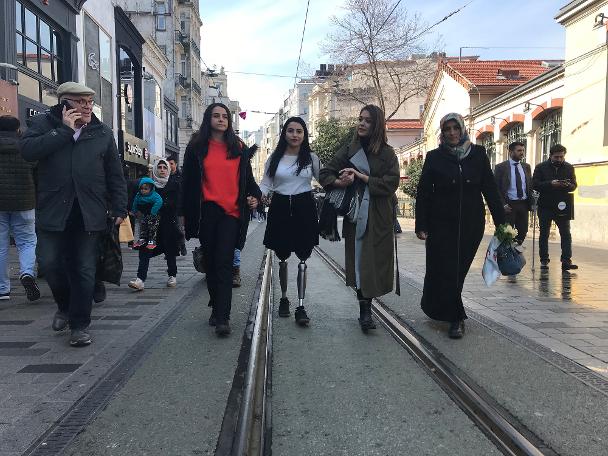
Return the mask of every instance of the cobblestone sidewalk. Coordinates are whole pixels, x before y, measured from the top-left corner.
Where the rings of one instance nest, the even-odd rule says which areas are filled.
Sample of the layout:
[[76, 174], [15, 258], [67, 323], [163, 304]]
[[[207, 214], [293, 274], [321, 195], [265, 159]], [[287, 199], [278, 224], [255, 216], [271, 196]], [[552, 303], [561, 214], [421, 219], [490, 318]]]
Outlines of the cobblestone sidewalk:
[[56, 308], [49, 289], [44, 280], [39, 280], [42, 298], [34, 302], [27, 301], [18, 279], [18, 266], [15, 250], [11, 248], [10, 276], [13, 287], [10, 300], [0, 302], [0, 455], [19, 455], [51, 425], [55, 422], [85, 393], [146, 333], [167, 315], [202, 277], [193, 269], [191, 251], [195, 244], [188, 247], [188, 256], [178, 258], [177, 288], [167, 288], [166, 263], [162, 255], [151, 260], [150, 269], [145, 291], [137, 292], [127, 287], [128, 280], [135, 278], [137, 266], [137, 253], [123, 248], [124, 269], [121, 286], [107, 285], [107, 299], [102, 304], [94, 304], [90, 329], [93, 341], [90, 346], [76, 349], [68, 345], [68, 332], [54, 333], [49, 325]]
[[[537, 256], [535, 272], [531, 270], [532, 258], [532, 240], [531, 235], [524, 243], [527, 264], [521, 274], [513, 279], [502, 277], [491, 287], [487, 287], [483, 281], [481, 271], [486, 249], [491, 237], [487, 236], [483, 240], [465, 283], [463, 294], [465, 307], [474, 311], [608, 378], [608, 282], [604, 276], [608, 266], [608, 250], [573, 245], [573, 261], [580, 266], [577, 271], [561, 272], [559, 260], [559, 242], [550, 242], [550, 255], [552, 259], [549, 271], [541, 271]], [[425, 260], [424, 243], [416, 238], [409, 222], [402, 219], [403, 232], [398, 238], [400, 269], [402, 274], [421, 286], [424, 278]]]

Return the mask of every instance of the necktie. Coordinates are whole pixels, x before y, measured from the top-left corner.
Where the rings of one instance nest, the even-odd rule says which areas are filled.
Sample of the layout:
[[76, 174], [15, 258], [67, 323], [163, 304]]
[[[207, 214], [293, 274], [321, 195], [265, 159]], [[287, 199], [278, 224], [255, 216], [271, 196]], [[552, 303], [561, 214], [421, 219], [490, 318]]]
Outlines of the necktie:
[[519, 163], [514, 163], [515, 169], [515, 178], [517, 197], [519, 199], [523, 199], [524, 193], [523, 194], [522, 180], [520, 172], [518, 167]]

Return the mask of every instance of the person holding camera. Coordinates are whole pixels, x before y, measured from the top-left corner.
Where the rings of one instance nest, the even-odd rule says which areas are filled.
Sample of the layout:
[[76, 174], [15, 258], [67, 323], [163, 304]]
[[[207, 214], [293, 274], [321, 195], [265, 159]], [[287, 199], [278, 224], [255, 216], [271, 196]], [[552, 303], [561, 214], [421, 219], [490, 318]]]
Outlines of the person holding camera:
[[577, 265], [572, 263], [572, 239], [570, 231], [570, 222], [574, 217], [573, 196], [572, 192], [577, 188], [574, 166], [564, 160], [567, 150], [562, 144], [557, 144], [551, 147], [549, 154], [549, 159], [536, 166], [533, 176], [533, 186], [540, 194], [538, 202], [538, 212], [540, 233], [539, 238], [539, 252], [541, 264], [541, 269], [548, 269], [549, 262], [548, 241], [551, 222], [555, 222], [559, 230], [561, 241], [561, 262], [563, 271], [578, 269]]
[[97, 118], [93, 112], [95, 90], [75, 82], [65, 82], [56, 89], [59, 103], [45, 112], [31, 118], [31, 122], [21, 141], [21, 154], [26, 161], [38, 161], [38, 179], [36, 205], [37, 251], [39, 267], [47, 281], [58, 307], [52, 322], [52, 329], [58, 332], [70, 328], [70, 345], [80, 347], [92, 343], [88, 328], [90, 323], [100, 239], [107, 226], [107, 215], [111, 216], [118, 226], [127, 215], [127, 190], [121, 163], [112, 129]]

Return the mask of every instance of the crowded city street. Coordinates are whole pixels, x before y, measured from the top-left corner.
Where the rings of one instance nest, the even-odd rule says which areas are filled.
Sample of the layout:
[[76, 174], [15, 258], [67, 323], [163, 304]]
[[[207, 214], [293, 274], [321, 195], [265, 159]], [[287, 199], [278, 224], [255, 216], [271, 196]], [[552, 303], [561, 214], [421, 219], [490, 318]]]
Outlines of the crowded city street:
[[0, 456], [608, 456], [608, 120], [608, 0], [483, 0], [414, 2], [405, 0], [232, 0], [0, 0], [0, 271]]

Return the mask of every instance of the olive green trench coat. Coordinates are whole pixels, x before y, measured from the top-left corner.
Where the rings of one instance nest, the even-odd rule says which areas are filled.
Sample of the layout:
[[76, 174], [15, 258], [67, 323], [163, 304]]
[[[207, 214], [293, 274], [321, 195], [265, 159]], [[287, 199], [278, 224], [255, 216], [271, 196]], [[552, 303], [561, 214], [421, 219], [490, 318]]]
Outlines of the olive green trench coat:
[[[393, 196], [399, 185], [399, 169], [398, 160], [393, 149], [387, 144], [378, 155], [369, 153], [367, 156], [370, 168], [370, 175], [368, 184], [370, 198], [367, 229], [362, 242], [362, 246], [360, 270], [361, 292], [364, 297], [369, 298], [381, 296], [392, 291], [394, 282], [394, 228]], [[334, 182], [338, 175], [340, 170], [353, 166], [349, 161], [350, 157], [354, 156], [361, 147], [357, 142], [346, 146], [338, 151], [334, 157], [320, 172], [319, 183], [327, 189], [331, 189]], [[355, 225], [344, 218], [342, 234], [345, 240], [345, 258], [347, 285], [356, 288], [355, 271]]]

